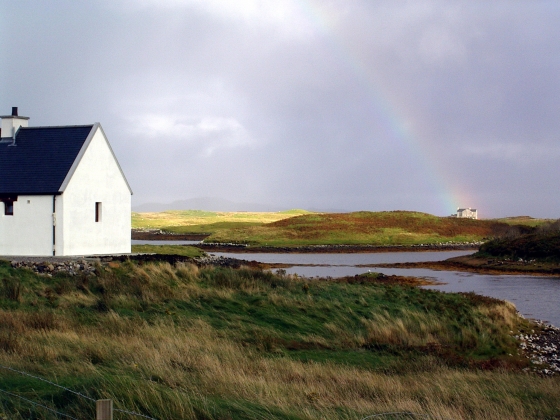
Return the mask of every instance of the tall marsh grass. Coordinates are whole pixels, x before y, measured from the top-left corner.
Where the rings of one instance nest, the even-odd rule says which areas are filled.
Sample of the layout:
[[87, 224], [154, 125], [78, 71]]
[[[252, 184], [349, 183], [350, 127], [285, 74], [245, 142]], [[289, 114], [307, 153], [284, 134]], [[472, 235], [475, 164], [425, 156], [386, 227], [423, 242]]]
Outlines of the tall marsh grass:
[[[4, 296], [0, 297], [0, 365], [11, 366], [52, 380], [94, 398], [113, 398], [117, 407], [137, 411], [159, 419], [297, 419], [357, 419], [380, 412], [408, 411], [455, 419], [552, 418], [560, 413], [560, 383], [558, 378], [543, 378], [521, 372], [521, 359], [507, 354], [517, 351], [510, 332], [533, 327], [515, 315], [513, 306], [497, 300], [477, 299], [475, 295], [450, 295], [396, 285], [327, 281], [307, 282], [287, 276], [245, 268], [239, 270], [183, 265], [124, 263], [113, 267], [98, 267], [96, 278], [21, 277], [23, 294], [17, 303]], [[18, 374], [0, 370], [0, 388], [35, 399], [77, 418], [93, 418], [93, 408], [89, 401]], [[31, 410], [24, 402], [0, 396], [0, 413], [11, 419], [50, 418], [48, 413]], [[18, 276], [18, 272], [0, 264], [0, 275]], [[50, 290], [59, 290], [54, 305]], [[105, 300], [106, 307], [100, 311], [99, 302]], [[481, 363], [499, 359], [503, 363]]]

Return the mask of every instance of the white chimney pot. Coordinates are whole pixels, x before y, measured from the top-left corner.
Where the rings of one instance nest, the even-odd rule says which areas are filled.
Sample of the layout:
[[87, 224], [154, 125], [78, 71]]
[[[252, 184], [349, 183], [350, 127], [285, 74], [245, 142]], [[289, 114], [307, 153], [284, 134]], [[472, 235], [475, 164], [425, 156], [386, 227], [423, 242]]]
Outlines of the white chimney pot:
[[18, 116], [18, 112], [17, 107], [12, 107], [12, 115], [0, 116], [2, 120], [1, 125], [1, 138], [14, 138], [15, 135], [19, 127], [28, 127], [28, 123], [29, 117]]

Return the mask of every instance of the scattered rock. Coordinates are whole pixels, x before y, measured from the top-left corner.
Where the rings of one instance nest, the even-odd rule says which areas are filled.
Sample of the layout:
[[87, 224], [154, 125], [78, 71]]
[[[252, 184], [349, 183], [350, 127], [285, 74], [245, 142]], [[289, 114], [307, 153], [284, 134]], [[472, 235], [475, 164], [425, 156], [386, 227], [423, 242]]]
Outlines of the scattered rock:
[[13, 268], [26, 268], [37, 273], [52, 277], [52, 275], [61, 272], [65, 272], [73, 276], [83, 272], [85, 275], [94, 274], [95, 270], [95, 261], [77, 260], [71, 260], [69, 259], [53, 261], [40, 261], [36, 258], [29, 258], [31, 259], [17, 260], [10, 261]]
[[560, 328], [553, 326], [539, 320], [535, 321], [540, 328], [539, 332], [535, 333], [535, 330], [531, 330], [531, 334], [520, 334], [514, 337], [520, 341], [519, 347], [521, 351], [526, 357], [530, 359], [532, 366], [531, 370], [549, 376], [560, 374]]

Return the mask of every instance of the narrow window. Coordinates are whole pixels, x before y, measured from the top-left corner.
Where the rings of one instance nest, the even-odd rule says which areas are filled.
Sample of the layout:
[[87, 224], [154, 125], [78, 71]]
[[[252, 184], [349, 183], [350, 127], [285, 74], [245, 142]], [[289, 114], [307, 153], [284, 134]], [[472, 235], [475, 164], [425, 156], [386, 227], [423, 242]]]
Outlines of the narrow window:
[[13, 216], [13, 201], [5, 201], [4, 203], [5, 211], [5, 215], [8, 215]]
[[102, 208], [102, 203], [100, 202], [96, 202], [95, 205], [95, 222], [100, 222], [102, 213], [101, 214]]

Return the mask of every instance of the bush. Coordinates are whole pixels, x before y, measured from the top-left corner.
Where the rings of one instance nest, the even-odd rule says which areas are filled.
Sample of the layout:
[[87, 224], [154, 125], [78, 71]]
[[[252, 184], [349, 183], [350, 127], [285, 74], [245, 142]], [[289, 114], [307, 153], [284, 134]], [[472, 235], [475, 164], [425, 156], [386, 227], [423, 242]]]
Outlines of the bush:
[[2, 285], [3, 283], [2, 292], [2, 296], [10, 300], [17, 302], [21, 302], [22, 288], [21, 284], [18, 279], [11, 276], [9, 276], [2, 279]]
[[538, 229], [536, 233], [522, 234], [518, 236], [495, 239], [482, 245], [479, 250], [479, 254], [485, 256], [508, 258], [516, 260], [520, 259], [527, 260], [537, 260], [555, 262], [560, 262], [560, 220], [544, 226]]

